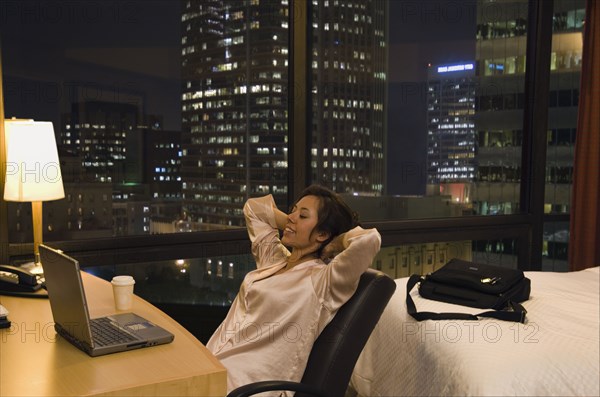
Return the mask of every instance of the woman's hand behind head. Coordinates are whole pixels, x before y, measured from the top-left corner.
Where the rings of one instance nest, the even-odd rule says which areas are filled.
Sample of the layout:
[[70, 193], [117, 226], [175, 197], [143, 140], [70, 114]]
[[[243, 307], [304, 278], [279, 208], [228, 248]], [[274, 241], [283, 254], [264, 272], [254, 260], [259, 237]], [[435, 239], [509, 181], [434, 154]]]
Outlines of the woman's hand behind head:
[[321, 253], [321, 258], [325, 263], [329, 263], [332, 259], [344, 250], [343, 239], [344, 235], [340, 234], [333, 239], [326, 245], [322, 248]]

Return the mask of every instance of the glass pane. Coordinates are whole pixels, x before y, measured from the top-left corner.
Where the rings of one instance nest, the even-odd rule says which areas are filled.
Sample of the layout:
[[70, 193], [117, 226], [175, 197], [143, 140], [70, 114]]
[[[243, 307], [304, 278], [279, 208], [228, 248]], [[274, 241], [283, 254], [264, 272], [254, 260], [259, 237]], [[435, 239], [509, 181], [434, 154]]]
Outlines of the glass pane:
[[569, 271], [568, 260], [569, 234], [569, 222], [548, 222], [544, 224], [543, 246], [542, 255], [542, 271]]
[[169, 261], [147, 262], [139, 264], [92, 267], [86, 267], [85, 271], [107, 280], [111, 280], [115, 275], [126, 274], [133, 276], [136, 281], [135, 288], [136, 294], [153, 303], [188, 304], [215, 306], [230, 306], [238, 291], [243, 278], [247, 272], [256, 268], [255, 263], [251, 255], [234, 255], [205, 258], [188, 258]]
[[[289, 1], [237, 0], [135, 0], [119, 2], [77, 2], [53, 0], [23, 0], [0, 3], [5, 116], [52, 121], [57, 140], [66, 195], [64, 199], [44, 203], [44, 241], [220, 229], [243, 225], [242, 206], [248, 195], [272, 193], [283, 206], [287, 197], [287, 99]], [[30, 203], [10, 203], [8, 224], [11, 243], [33, 241]]]
[[201, 341], [206, 343], [225, 316], [238, 291], [243, 278], [248, 271], [255, 269], [255, 264], [251, 255], [238, 255], [234, 256], [225, 256], [181, 259], [169, 261], [152, 262], [112, 266], [84, 267], [85, 271], [109, 281], [116, 275], [128, 274], [133, 276], [136, 282], [134, 288], [135, 294], [150, 302], [174, 318]]
[[[579, 97], [583, 38], [583, 24], [585, 17], [585, 0], [555, 0], [554, 5], [550, 84], [550, 97], [548, 121], [545, 198], [544, 213], [549, 214], [564, 214], [570, 212], [574, 155]], [[569, 224], [565, 223], [551, 223], [545, 225], [543, 260], [543, 269], [566, 271]]]
[[503, 239], [501, 240], [486, 240], [442, 242], [415, 244], [409, 244], [382, 248], [371, 267], [381, 271], [393, 278], [407, 277], [413, 274], [419, 274], [424, 275], [432, 272], [440, 268], [450, 260], [454, 258], [485, 264], [517, 268], [517, 239]]
[[362, 219], [372, 220], [504, 214], [516, 213], [519, 205], [527, 10], [527, 0], [499, 2], [488, 0], [458, 2], [437, 0], [423, 2], [405, 1], [330, 1], [312, 2], [312, 110], [312, 136], [311, 157], [313, 182], [323, 183], [348, 196], [361, 210]]

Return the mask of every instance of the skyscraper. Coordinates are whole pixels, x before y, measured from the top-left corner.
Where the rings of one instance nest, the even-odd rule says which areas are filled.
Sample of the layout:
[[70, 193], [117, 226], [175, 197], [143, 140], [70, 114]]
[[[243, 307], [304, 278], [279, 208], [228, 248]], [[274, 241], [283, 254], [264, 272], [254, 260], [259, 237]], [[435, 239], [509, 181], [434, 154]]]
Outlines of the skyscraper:
[[474, 63], [462, 63], [460, 64], [430, 66], [428, 71], [427, 118], [427, 161], [428, 167], [427, 176], [428, 184], [457, 183], [469, 183], [474, 181], [476, 168], [475, 159], [475, 148], [476, 140], [474, 120], [475, 110], [475, 90]]
[[[479, 0], [477, 7], [477, 45], [476, 49], [478, 89], [477, 94], [476, 125], [478, 136], [478, 166], [477, 179], [472, 188], [472, 201], [475, 212], [481, 214], [508, 214], [519, 211], [523, 114], [524, 105], [526, 34], [528, 5], [526, 0], [512, 0], [499, 3], [489, 0]], [[573, 160], [582, 54], [582, 33], [585, 14], [585, 0], [555, 0], [554, 5], [549, 91], [544, 213], [568, 213], [571, 199]], [[553, 267], [560, 259], [566, 267], [569, 222], [545, 223], [543, 255], [553, 259]]]
[[387, 118], [388, 2], [383, 0], [331, 0], [312, 2], [312, 104], [311, 164], [313, 181], [324, 183], [339, 192], [364, 193], [371, 195], [382, 195], [385, 190], [386, 169], [384, 151], [387, 129]]
[[[478, 164], [477, 181], [473, 187], [473, 199], [476, 212], [482, 214], [508, 214], [518, 211], [521, 159], [525, 76], [526, 26], [528, 7], [526, 0], [513, 0], [499, 3], [489, 0], [479, 0], [477, 7], [477, 96], [476, 125], [478, 136]], [[582, 27], [585, 10], [584, 0], [556, 0], [554, 6], [548, 128], [548, 145], [546, 171], [546, 212], [568, 212], [570, 197], [573, 151], [577, 118], [577, 107], [582, 46]]]
[[[238, 226], [243, 224], [242, 205], [249, 196], [272, 193], [277, 203], [285, 203], [287, 196], [288, 172], [288, 73], [289, 5], [287, 0], [212, 0], [206, 1], [184, 1], [182, 18], [183, 96], [182, 174], [184, 206], [192, 221], [213, 224]], [[312, 181], [325, 183], [340, 191], [382, 193], [385, 174], [383, 151], [385, 136], [385, 101], [387, 13], [385, 1], [338, 1], [312, 2], [313, 45], [312, 50], [313, 123], [310, 135], [311, 161], [314, 171]]]
[[[134, 168], [132, 163], [126, 166], [128, 146], [140, 146], [138, 142], [131, 142], [137, 130], [141, 115], [138, 107], [132, 104], [97, 101], [81, 101], [73, 104], [71, 113], [64, 116], [63, 121], [63, 128], [60, 133], [60, 146], [65, 149], [81, 156], [82, 160], [82, 165], [87, 181], [113, 183], [123, 183], [127, 178], [125, 172]], [[131, 178], [139, 179], [137, 175], [129, 173]]]
[[[150, 232], [151, 216], [168, 214], [173, 219], [178, 219], [181, 211], [180, 148], [180, 131], [163, 131], [161, 117], [145, 115], [143, 111], [143, 95], [126, 95], [119, 101], [109, 100], [88, 100], [79, 95], [78, 100], [71, 105], [71, 112], [63, 115], [62, 125], [59, 134], [59, 145], [63, 158], [69, 159], [63, 178], [66, 184], [66, 197], [70, 207], [66, 209], [66, 225], [61, 225], [70, 233], [110, 227], [113, 235], [145, 234]], [[86, 87], [80, 86], [77, 92], [84, 93]]]
[[287, 190], [287, 118], [288, 10], [287, 1], [209, 1], [184, 1], [182, 20], [182, 79], [184, 84], [182, 102], [182, 175], [184, 208], [192, 221], [237, 226], [243, 224], [242, 205], [250, 195], [272, 193], [277, 200], [284, 200]]

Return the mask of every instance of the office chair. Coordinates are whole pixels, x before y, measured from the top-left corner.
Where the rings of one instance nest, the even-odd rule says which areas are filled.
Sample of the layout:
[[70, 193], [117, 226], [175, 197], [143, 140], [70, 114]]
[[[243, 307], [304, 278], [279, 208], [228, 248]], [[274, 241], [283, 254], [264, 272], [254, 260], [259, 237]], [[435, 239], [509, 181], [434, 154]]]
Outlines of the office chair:
[[279, 391], [286, 390], [296, 392], [295, 397], [306, 396], [337, 397], [344, 396], [355, 364], [362, 350], [388, 302], [395, 291], [396, 285], [393, 280], [381, 272], [369, 268], [361, 277], [358, 287], [352, 298], [340, 308], [332, 320], [325, 328], [316, 340], [309, 356], [306, 368], [300, 383], [288, 381], [262, 381], [241, 386], [231, 391], [227, 397], [246, 397], [266, 391]]

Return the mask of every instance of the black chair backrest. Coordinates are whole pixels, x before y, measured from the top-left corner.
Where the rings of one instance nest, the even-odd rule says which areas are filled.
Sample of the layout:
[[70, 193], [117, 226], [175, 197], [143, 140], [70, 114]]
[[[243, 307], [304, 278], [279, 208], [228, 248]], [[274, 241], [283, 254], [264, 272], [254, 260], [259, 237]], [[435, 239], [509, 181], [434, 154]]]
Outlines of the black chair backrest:
[[[396, 288], [395, 282], [383, 273], [369, 268], [361, 277], [358, 287], [352, 298], [340, 308], [330, 323], [326, 326], [313, 345], [301, 383], [313, 386], [324, 391], [325, 395], [335, 397], [343, 396], [349, 383], [352, 372], [362, 350]], [[295, 393], [299, 397], [302, 393]]]

